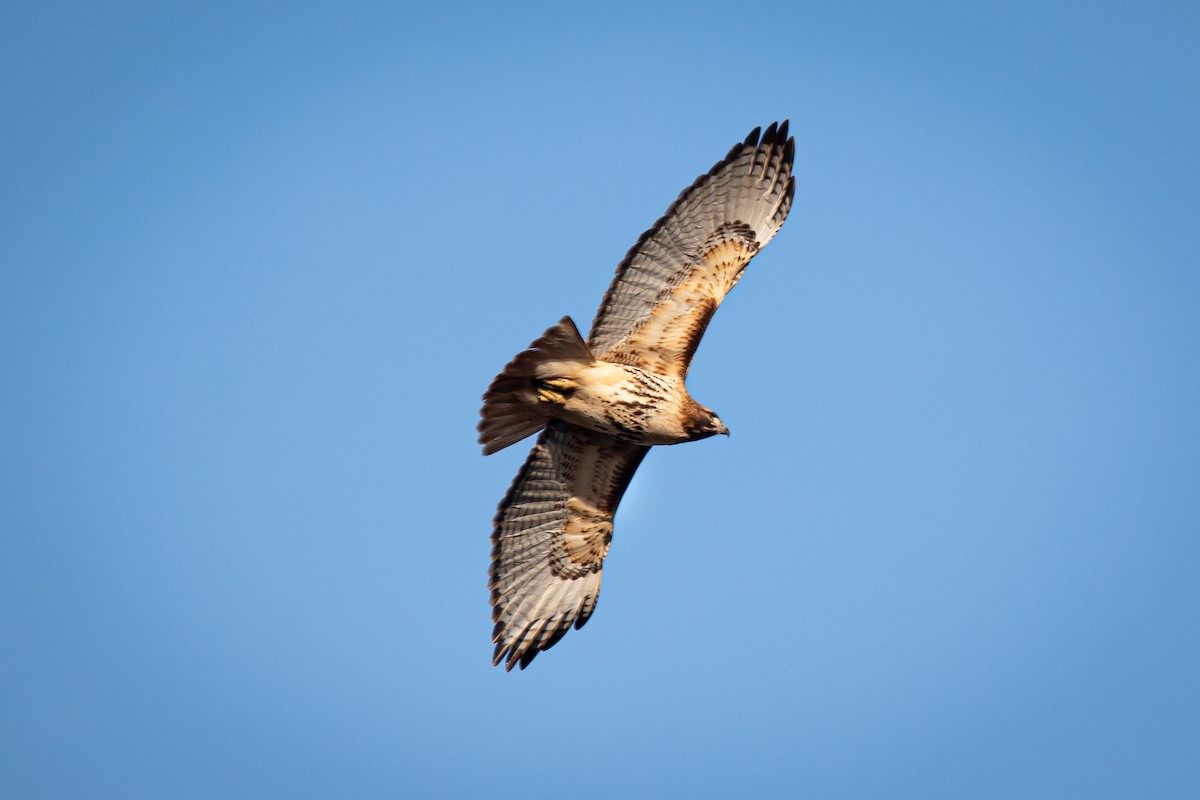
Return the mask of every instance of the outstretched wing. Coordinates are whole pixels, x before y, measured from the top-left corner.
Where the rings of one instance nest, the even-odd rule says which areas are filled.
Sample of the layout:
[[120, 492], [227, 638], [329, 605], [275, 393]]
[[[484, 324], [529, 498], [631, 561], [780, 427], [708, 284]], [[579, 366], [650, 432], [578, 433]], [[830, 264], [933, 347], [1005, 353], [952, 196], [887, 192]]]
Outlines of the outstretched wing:
[[610, 437], [554, 421], [543, 431], [497, 512], [494, 523], [490, 586], [495, 645], [494, 665], [504, 660], [507, 671], [517, 664], [524, 669], [540, 651], [550, 648], [572, 627], [581, 628], [593, 612], [599, 593], [602, 565], [611, 541], [613, 515], [629, 481], [649, 448], [621, 443]]
[[776, 235], [790, 209], [795, 186], [791, 172], [795, 141], [787, 135], [788, 123], [772, 123], [760, 137], [758, 127], [730, 150], [727, 156], [680, 194], [661, 219], [641, 236], [620, 264], [593, 323], [587, 343], [600, 359], [639, 366], [663, 374], [684, 376], [710, 318], [728, 291], [736, 284], [749, 260]]

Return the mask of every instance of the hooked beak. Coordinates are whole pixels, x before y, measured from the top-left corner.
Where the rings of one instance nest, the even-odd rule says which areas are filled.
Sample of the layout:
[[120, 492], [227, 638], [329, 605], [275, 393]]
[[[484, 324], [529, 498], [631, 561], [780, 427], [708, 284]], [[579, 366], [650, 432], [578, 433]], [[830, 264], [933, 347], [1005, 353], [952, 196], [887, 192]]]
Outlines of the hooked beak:
[[684, 421], [682, 426], [689, 441], [711, 437], [717, 434], [729, 435], [729, 430], [719, 418], [710, 410], [698, 405], [692, 411], [689, 418]]

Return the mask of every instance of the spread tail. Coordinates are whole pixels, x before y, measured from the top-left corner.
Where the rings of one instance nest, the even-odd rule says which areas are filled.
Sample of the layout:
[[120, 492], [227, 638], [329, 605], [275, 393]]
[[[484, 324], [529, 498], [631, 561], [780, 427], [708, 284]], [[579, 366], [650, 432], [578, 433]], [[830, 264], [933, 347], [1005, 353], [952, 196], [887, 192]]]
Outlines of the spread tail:
[[484, 454], [489, 455], [541, 430], [553, 416], [554, 404], [546, 402], [538, 393], [554, 392], [554, 380], [594, 362], [593, 356], [570, 317], [564, 317], [513, 359], [493, 381], [483, 396], [484, 403], [478, 428]]

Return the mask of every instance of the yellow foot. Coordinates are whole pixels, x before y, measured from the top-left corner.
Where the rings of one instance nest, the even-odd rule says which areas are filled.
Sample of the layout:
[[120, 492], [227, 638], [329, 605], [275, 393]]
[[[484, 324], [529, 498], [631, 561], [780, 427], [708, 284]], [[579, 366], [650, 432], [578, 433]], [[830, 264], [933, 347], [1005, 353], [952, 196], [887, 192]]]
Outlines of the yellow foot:
[[564, 405], [568, 396], [577, 386], [576, 382], [566, 378], [555, 378], [539, 381], [536, 392], [539, 402], [557, 405]]

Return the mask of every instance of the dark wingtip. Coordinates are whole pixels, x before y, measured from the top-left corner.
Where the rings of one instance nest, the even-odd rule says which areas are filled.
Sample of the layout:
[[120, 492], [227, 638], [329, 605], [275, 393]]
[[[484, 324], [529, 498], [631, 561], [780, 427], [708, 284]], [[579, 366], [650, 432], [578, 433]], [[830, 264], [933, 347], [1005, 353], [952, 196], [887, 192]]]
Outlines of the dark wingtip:
[[765, 146], [773, 143], [776, 139], [776, 135], [778, 123], [772, 122], [763, 134], [761, 140], [761, 144]]
[[510, 672], [516, 664], [516, 653], [511, 644], [505, 644], [501, 643], [496, 645], [492, 661], [492, 666], [499, 666], [503, 660], [505, 672]]
[[754, 146], [758, 145], [761, 129], [760, 127], [755, 127], [744, 140], [743, 145], [748, 146]]

